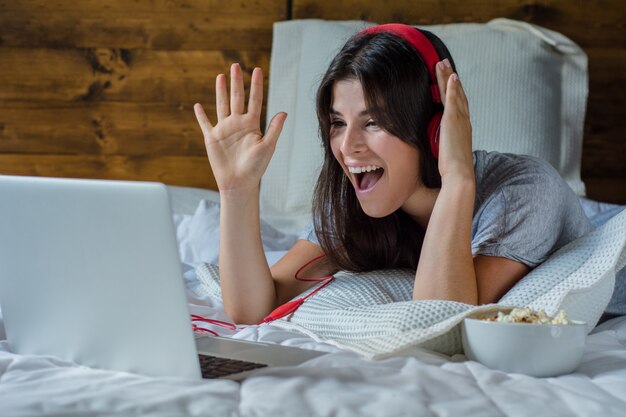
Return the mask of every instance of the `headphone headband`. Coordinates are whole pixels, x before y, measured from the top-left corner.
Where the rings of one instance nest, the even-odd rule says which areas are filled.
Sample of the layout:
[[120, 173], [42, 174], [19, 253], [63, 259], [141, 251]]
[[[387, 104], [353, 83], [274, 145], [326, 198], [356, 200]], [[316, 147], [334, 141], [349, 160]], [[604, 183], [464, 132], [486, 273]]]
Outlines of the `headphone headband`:
[[374, 26], [363, 30], [358, 34], [375, 34], [384, 32], [393, 34], [409, 42], [414, 47], [425, 62], [429, 73], [431, 83], [430, 87], [432, 98], [435, 103], [440, 103], [442, 102], [436, 76], [436, 64], [440, 59], [434, 47], [428, 38], [418, 29], [414, 27], [402, 24], [396, 24], [392, 23]]

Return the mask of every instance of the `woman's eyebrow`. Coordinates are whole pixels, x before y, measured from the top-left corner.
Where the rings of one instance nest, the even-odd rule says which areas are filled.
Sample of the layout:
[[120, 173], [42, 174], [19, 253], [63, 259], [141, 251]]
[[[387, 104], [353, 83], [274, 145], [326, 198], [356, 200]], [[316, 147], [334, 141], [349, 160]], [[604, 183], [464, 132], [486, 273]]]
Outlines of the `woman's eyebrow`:
[[[367, 109], [365, 109], [358, 113], [359, 118], [360, 117], [367, 116], [371, 115]], [[340, 112], [333, 108], [330, 109], [330, 114], [333, 115], [341, 116], [342, 115], [341, 112]]]

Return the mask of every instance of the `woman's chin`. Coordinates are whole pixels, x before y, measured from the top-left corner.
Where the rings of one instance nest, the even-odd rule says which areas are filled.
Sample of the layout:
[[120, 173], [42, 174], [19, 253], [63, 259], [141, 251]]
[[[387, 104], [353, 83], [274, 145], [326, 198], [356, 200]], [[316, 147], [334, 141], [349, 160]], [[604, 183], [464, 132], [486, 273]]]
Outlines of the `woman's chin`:
[[363, 211], [368, 217], [376, 218], [380, 218], [385, 217], [393, 213], [396, 210], [391, 210], [387, 207], [382, 207], [378, 204], [372, 203], [374, 202], [369, 202], [365, 203], [360, 201], [360, 204]]

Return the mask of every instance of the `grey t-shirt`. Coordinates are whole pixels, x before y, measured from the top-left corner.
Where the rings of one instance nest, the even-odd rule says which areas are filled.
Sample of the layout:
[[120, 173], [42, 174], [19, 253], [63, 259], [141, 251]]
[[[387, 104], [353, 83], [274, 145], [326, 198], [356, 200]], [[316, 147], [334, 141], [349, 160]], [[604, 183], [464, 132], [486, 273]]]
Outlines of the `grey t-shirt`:
[[[556, 250], [592, 230], [592, 226], [585, 215], [578, 198], [550, 164], [538, 158], [523, 155], [505, 154], [495, 152], [475, 151], [473, 154], [477, 188], [472, 226], [472, 253], [507, 258], [535, 267], [544, 261]], [[308, 240], [319, 245], [311, 224], [300, 234], [299, 239]]]

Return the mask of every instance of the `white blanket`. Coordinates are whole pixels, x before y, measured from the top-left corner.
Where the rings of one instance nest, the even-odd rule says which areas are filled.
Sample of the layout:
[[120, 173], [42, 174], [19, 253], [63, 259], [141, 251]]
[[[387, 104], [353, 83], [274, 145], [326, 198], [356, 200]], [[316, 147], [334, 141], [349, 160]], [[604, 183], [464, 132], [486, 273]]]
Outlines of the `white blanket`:
[[[240, 331], [234, 336], [242, 339], [267, 341], [334, 352], [296, 367], [278, 368], [264, 371], [240, 383], [215, 380], [195, 382], [172, 378], [151, 378], [122, 373], [89, 369], [47, 357], [12, 355], [4, 343], [0, 343], [0, 416], [33, 416], [102, 415], [131, 416], [148, 414], [152, 416], [192, 416], [203, 415], [226, 416], [410, 416], [568, 416], [624, 416], [626, 384], [626, 316], [605, 323], [589, 336], [583, 361], [575, 373], [557, 378], [539, 379], [491, 370], [475, 362], [464, 362], [460, 356], [451, 360], [426, 351], [415, 351], [415, 357], [401, 357], [378, 361], [370, 361], [272, 326], [252, 327]], [[219, 304], [214, 307], [196, 307], [206, 313], [212, 310], [219, 317]]]
[[[460, 355], [450, 358], [421, 349], [413, 349], [413, 357], [398, 357], [377, 361], [372, 361], [309, 337], [271, 325], [251, 326], [235, 331], [212, 327], [218, 333], [241, 339], [263, 341], [331, 352], [299, 366], [264, 370], [240, 383], [219, 380], [191, 381], [173, 378], [150, 378], [125, 373], [91, 369], [49, 357], [12, 354], [6, 342], [0, 342], [0, 416], [96, 416], [105, 415], [128, 416], [145, 415], [158, 416], [387, 416], [509, 416], [520, 417], [555, 416], [572, 417], [595, 416], [616, 417], [626, 415], [626, 317], [619, 317], [600, 325], [587, 337], [586, 350], [581, 364], [574, 373], [556, 378], [539, 379], [491, 370], [475, 362], [468, 362]], [[202, 296], [194, 269], [197, 263], [185, 264], [185, 276], [191, 312], [215, 319], [227, 319], [219, 299]], [[0, 340], [5, 336], [0, 325]], [[159, 326], [146, 320], [146, 325]], [[158, 344], [158, 331], [154, 341]]]

